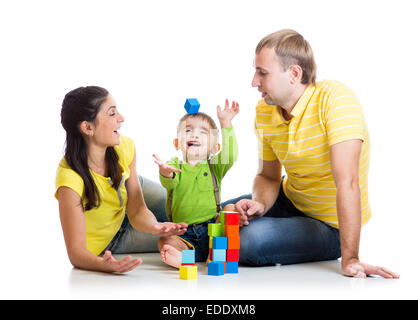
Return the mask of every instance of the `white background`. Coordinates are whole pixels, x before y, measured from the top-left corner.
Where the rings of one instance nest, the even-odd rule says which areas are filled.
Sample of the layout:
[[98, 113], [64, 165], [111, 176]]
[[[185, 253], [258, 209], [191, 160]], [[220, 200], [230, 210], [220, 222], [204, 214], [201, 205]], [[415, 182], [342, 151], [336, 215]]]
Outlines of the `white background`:
[[[251, 88], [255, 46], [262, 37], [278, 29], [291, 28], [303, 34], [313, 47], [318, 69], [318, 79], [334, 79], [345, 83], [355, 91], [363, 106], [371, 137], [372, 149], [369, 190], [373, 218], [362, 232], [360, 256], [366, 262], [384, 265], [400, 273], [404, 283], [414, 281], [414, 269], [416, 264], [417, 182], [416, 148], [418, 104], [416, 99], [417, 59], [416, 32], [418, 25], [413, 1], [296, 1], [268, 0], [246, 1], [74, 1], [37, 1], [0, 2], [0, 94], [2, 132], [0, 166], [1, 215], [0, 226], [1, 251], [0, 266], [0, 298], [26, 297], [27, 289], [13, 281], [23, 274], [36, 278], [63, 268], [71, 269], [65, 250], [54, 192], [55, 171], [63, 152], [65, 135], [60, 123], [60, 106], [65, 93], [79, 86], [98, 85], [107, 88], [116, 100], [120, 111], [126, 118], [120, 133], [132, 137], [136, 145], [138, 173], [156, 180], [158, 171], [151, 154], [158, 153], [164, 160], [176, 154], [172, 144], [178, 119], [185, 113], [183, 107], [186, 97], [196, 97], [201, 103], [201, 110], [216, 118], [216, 105], [224, 103], [225, 98], [239, 101], [241, 110], [234, 122], [240, 148], [238, 161], [224, 179], [222, 200], [250, 192], [257, 165], [256, 146], [253, 130], [255, 105], [260, 96], [256, 88]], [[401, 293], [407, 298], [418, 298], [415, 290]]]

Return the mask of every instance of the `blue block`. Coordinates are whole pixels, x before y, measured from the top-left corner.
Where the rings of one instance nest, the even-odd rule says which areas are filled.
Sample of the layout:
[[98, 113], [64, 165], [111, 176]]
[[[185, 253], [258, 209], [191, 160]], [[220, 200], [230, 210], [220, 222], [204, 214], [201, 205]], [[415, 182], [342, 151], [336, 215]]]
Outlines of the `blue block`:
[[215, 262], [219, 262], [226, 261], [226, 250], [224, 249], [213, 249], [212, 252], [212, 260]]
[[216, 275], [214, 276], [224, 275], [224, 270], [225, 266], [223, 262], [209, 262], [208, 265], [208, 275]]
[[215, 249], [227, 249], [228, 243], [228, 238], [226, 237], [213, 237], [212, 248]]
[[197, 99], [193, 98], [188, 98], [190, 99], [186, 99], [186, 101], [184, 107], [188, 114], [195, 114], [199, 112], [200, 104]]
[[182, 263], [195, 263], [195, 250], [182, 250]]
[[226, 273], [238, 273], [238, 263], [237, 261], [234, 261], [230, 262], [226, 262]]

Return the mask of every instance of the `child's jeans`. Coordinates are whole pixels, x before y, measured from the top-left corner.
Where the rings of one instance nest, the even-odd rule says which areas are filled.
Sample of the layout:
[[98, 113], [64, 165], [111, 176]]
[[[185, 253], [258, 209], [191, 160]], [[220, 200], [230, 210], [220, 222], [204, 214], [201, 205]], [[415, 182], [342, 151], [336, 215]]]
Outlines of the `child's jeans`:
[[192, 245], [193, 245], [195, 252], [195, 261], [198, 262], [206, 261], [209, 253], [209, 244], [208, 227], [208, 223], [215, 223], [215, 219], [210, 220], [199, 224], [189, 225], [187, 230], [185, 234], [180, 236], [183, 239]]

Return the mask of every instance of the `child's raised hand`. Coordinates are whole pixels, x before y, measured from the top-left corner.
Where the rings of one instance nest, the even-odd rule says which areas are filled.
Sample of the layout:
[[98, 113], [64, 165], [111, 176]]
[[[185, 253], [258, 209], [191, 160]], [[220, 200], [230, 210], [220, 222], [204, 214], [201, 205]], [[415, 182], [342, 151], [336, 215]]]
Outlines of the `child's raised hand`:
[[239, 106], [238, 102], [233, 101], [231, 107], [229, 107], [229, 103], [228, 99], [226, 99], [225, 104], [223, 111], [219, 105], [217, 107], [217, 115], [221, 125], [221, 128], [227, 128], [232, 126], [232, 120], [239, 112]]
[[163, 161], [155, 154], [153, 154], [154, 161], [159, 167], [159, 171], [161, 175], [167, 178], [173, 178], [174, 174], [174, 172], [181, 172], [181, 170], [169, 165], [168, 165]]

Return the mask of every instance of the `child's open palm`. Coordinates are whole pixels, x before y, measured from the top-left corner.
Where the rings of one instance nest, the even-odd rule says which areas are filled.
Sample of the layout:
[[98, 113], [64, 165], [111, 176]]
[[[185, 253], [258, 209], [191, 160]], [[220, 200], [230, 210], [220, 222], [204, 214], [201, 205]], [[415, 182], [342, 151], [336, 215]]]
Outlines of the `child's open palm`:
[[162, 176], [169, 178], [173, 178], [175, 172], [181, 172], [181, 170], [172, 166], [168, 165], [163, 161], [155, 154], [153, 154], [154, 160], [154, 161], [159, 167], [159, 171]]
[[238, 102], [232, 101], [232, 104], [230, 108], [228, 99], [226, 99], [225, 104], [225, 106], [223, 110], [222, 109], [218, 104], [217, 109], [217, 115], [223, 129], [225, 127], [229, 127], [232, 125], [231, 121], [239, 112], [239, 106]]

